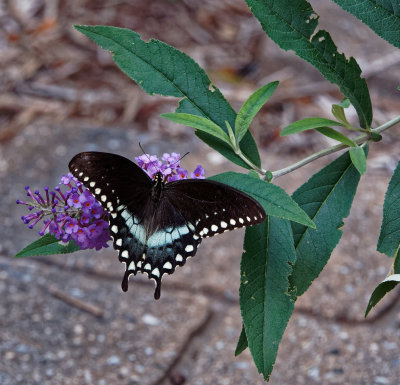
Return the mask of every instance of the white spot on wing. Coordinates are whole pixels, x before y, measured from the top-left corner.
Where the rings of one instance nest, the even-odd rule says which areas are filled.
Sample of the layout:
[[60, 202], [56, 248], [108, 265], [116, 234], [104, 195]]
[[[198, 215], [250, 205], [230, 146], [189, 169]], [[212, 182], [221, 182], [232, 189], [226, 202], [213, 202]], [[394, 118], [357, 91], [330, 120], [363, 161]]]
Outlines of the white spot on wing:
[[233, 219], [230, 219], [230, 223], [233, 227], [236, 223], [237, 222]]
[[101, 193], [101, 189], [100, 188], [96, 188], [95, 190], [95, 194], [97, 195]]
[[166, 262], [163, 266], [164, 270], [165, 269], [171, 270], [173, 267], [171, 263], [170, 262]]
[[101, 201], [104, 202], [106, 202], [107, 198], [107, 196], [106, 195], [102, 195], [101, 197]]
[[129, 258], [129, 254], [127, 250], [124, 250], [123, 252], [122, 250], [121, 257], [125, 258]]
[[158, 268], [155, 268], [152, 272], [153, 275], [159, 277], [160, 277], [160, 273]]
[[218, 229], [218, 225], [217, 227], [214, 223], [211, 227], [211, 231], [216, 232]]
[[117, 246], [122, 246], [122, 239], [121, 238], [117, 240], [116, 243]]
[[193, 251], [194, 249], [193, 245], [188, 245], [185, 247], [185, 251], [189, 253]]
[[94, 187], [96, 183], [93, 181], [91, 182], [90, 182], [89, 186], [93, 188]]
[[225, 221], [221, 221], [220, 226], [221, 224], [221, 227], [225, 229], [225, 227], [226, 229], [228, 225]]
[[115, 225], [114, 224], [111, 228], [111, 231], [116, 234], [117, 232], [118, 234], [118, 227]]
[[178, 254], [177, 254], [175, 258], [176, 261], [181, 262], [183, 261], [183, 259], [182, 255]]
[[244, 222], [243, 218], [239, 218], [239, 221], [242, 225]]
[[151, 266], [148, 262], [144, 267], [145, 270], [151, 270]]
[[86, 182], [89, 180], [89, 177], [86, 177], [83, 179], [85, 183]]
[[135, 270], [135, 264], [133, 260], [129, 265], [128, 270]]

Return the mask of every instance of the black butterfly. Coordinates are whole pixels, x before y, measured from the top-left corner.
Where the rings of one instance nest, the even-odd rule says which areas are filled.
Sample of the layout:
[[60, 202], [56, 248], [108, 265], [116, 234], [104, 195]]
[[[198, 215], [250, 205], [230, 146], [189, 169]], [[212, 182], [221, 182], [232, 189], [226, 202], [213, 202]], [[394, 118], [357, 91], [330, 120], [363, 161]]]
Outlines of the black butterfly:
[[156, 281], [155, 300], [160, 297], [162, 274], [173, 274], [177, 265], [182, 266], [188, 257], [193, 257], [202, 239], [240, 227], [258, 224], [264, 220], [266, 215], [262, 207], [255, 199], [236, 189], [215, 181], [200, 179], [188, 179], [164, 183], [161, 172], [156, 173], [153, 180], [138, 166], [126, 158], [114, 154], [98, 152], [83, 152], [75, 156], [69, 164], [70, 171], [96, 198], [109, 213], [109, 227], [113, 240], [114, 247], [119, 253], [119, 260], [125, 263], [126, 269], [122, 283], [122, 290], [127, 292], [129, 276], [138, 272], [145, 273]]

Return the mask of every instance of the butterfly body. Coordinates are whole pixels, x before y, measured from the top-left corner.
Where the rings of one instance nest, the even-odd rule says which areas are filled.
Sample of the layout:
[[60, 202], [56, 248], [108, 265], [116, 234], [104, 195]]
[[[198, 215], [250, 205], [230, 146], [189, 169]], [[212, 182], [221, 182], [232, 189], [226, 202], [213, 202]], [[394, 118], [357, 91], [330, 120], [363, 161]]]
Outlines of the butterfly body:
[[109, 225], [114, 247], [119, 252], [119, 259], [126, 267], [122, 283], [122, 289], [127, 292], [129, 276], [138, 272], [145, 273], [156, 282], [155, 299], [160, 297], [162, 274], [172, 274], [177, 266], [183, 266], [187, 258], [194, 256], [202, 239], [220, 233], [240, 227], [252, 225], [262, 222], [266, 215], [260, 204], [249, 196], [238, 190], [218, 182], [208, 180], [192, 179], [181, 180], [165, 183], [161, 172], [155, 173], [152, 180], [138, 165], [119, 155], [97, 152], [87, 152], [76, 155], [69, 164], [70, 172], [83, 183], [109, 213]]

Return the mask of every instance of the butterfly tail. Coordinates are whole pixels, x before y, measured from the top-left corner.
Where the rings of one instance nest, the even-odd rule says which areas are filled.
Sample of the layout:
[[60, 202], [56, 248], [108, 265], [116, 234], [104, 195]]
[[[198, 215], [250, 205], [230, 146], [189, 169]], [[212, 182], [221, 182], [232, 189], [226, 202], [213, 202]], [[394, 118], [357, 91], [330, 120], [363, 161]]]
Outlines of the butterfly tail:
[[125, 272], [121, 285], [122, 290], [125, 292], [127, 292], [128, 288], [128, 285], [130, 273], [128, 272], [128, 268]]
[[160, 298], [161, 292], [161, 278], [160, 280], [156, 280], [156, 286], [154, 294], [154, 299], [157, 300]]

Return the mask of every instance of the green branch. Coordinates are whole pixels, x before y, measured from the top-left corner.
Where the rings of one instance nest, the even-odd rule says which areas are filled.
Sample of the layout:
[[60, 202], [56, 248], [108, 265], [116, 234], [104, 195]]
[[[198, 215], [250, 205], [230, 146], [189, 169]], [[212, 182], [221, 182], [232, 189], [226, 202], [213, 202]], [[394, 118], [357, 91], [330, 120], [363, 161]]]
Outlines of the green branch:
[[[322, 157], [339, 151], [350, 147], [344, 144], [343, 144], [339, 144], [320, 151], [309, 156], [285, 168], [272, 172], [273, 179], [291, 172], [317, 159]], [[400, 116], [398, 116], [376, 128], [369, 131], [378, 134], [384, 131], [400, 122]], [[368, 133], [359, 136], [353, 139], [354, 143], [361, 144], [367, 142], [370, 138], [370, 134]]]

